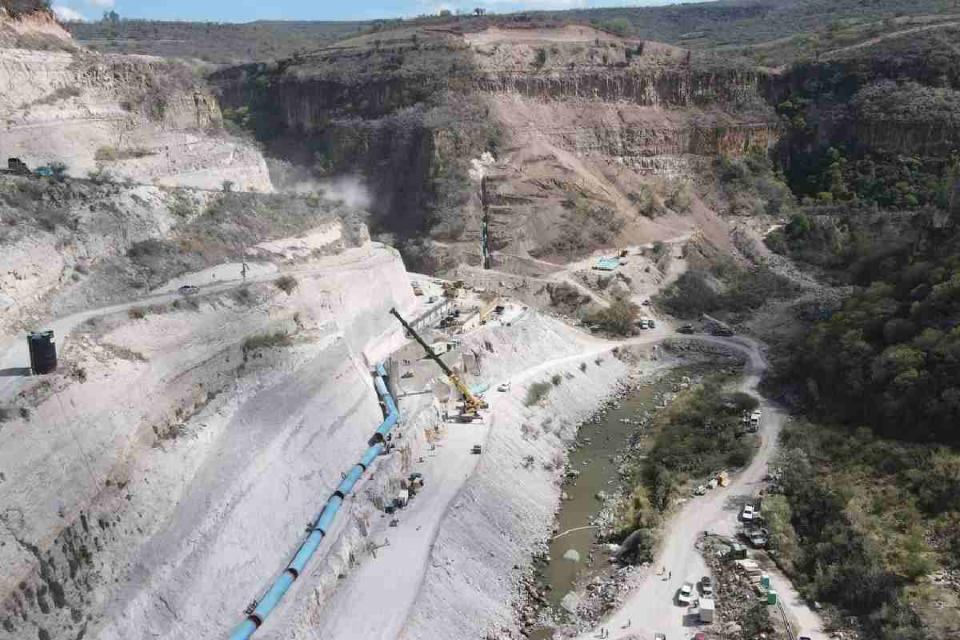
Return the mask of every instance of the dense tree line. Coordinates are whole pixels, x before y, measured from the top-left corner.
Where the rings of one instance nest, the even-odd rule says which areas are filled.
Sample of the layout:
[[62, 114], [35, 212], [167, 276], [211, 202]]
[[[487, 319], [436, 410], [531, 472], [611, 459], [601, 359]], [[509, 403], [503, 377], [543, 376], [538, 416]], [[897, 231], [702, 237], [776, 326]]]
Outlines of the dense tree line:
[[939, 245], [932, 256], [905, 249], [879, 257], [868, 272], [875, 276], [868, 285], [855, 292], [831, 318], [818, 323], [794, 350], [790, 376], [806, 382], [812, 402], [819, 411], [841, 421], [871, 425], [879, 434], [894, 438], [960, 444], [960, 255], [957, 251], [959, 239]]

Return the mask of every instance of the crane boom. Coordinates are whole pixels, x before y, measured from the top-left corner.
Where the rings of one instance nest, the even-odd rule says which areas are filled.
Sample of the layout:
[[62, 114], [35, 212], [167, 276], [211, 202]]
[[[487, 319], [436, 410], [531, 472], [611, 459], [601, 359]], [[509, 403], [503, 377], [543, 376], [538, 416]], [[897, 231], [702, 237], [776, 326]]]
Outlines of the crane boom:
[[423, 339], [405, 320], [395, 308], [391, 308], [390, 313], [395, 316], [404, 328], [419, 344], [424, 350], [427, 356], [437, 364], [454, 385], [464, 398], [464, 414], [475, 415], [478, 410], [487, 406], [485, 402], [475, 396], [460, 378], [433, 350]]

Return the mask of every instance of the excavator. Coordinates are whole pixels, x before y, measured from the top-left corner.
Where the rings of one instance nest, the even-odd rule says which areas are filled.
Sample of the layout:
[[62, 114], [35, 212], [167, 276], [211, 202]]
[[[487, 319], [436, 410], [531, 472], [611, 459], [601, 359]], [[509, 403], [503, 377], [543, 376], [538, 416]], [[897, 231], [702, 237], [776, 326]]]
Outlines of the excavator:
[[424, 350], [427, 356], [437, 364], [463, 397], [463, 410], [461, 416], [463, 420], [471, 421], [480, 418], [479, 410], [487, 408], [487, 403], [473, 394], [468, 387], [460, 378], [433, 350], [422, 338], [405, 320], [394, 307], [389, 312], [394, 315], [404, 328], [419, 344]]

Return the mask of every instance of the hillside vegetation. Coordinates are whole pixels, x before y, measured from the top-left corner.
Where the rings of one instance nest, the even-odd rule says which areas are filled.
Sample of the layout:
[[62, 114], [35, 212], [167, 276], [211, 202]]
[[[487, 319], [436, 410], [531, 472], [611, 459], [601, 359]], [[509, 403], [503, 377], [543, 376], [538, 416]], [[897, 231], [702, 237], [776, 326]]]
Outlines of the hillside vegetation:
[[[666, 6], [601, 8], [499, 14], [448, 16], [421, 16], [417, 18], [347, 22], [259, 21], [245, 24], [199, 23], [115, 19], [67, 24], [75, 39], [98, 50], [196, 58], [220, 64], [279, 59], [311, 50], [360, 32], [374, 33], [402, 26], [438, 25], [471, 32], [502, 23], [552, 25], [574, 23], [591, 24], [622, 36], [644, 38], [697, 49], [736, 49], [770, 64], [814, 57], [823, 52], [859, 43], [882, 34], [910, 28], [914, 17], [948, 16], [959, 9], [952, 0], [757, 0], [749, 2], [722, 0], [715, 2], [686, 3]], [[40, 0], [7, 0], [11, 3], [36, 3]]]
[[942, 579], [932, 580], [938, 568], [957, 569], [960, 547], [960, 455], [945, 448], [897, 443], [877, 437], [867, 429], [851, 430], [798, 423], [787, 428], [782, 443], [780, 494], [765, 499], [763, 509], [771, 530], [771, 544], [780, 564], [797, 580], [802, 591], [809, 599], [833, 604], [846, 613], [859, 616], [865, 637], [881, 640], [919, 640], [950, 637], [960, 620], [955, 608], [937, 606], [937, 602], [956, 603], [956, 595]]
[[78, 42], [97, 51], [117, 53], [134, 53], [170, 57], [193, 58], [212, 63], [223, 64], [275, 59], [288, 57], [299, 51], [315, 49], [368, 28], [362, 22], [328, 22], [260, 21], [242, 24], [226, 23], [109, 19], [98, 21], [66, 23], [67, 28]]

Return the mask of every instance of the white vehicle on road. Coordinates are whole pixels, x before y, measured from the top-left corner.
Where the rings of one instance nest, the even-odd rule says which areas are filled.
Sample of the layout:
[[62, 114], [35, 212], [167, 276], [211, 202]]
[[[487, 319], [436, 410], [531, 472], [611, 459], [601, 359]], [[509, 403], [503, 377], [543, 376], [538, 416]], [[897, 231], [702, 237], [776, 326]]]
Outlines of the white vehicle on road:
[[505, 382], [498, 385], [497, 390], [500, 392], [507, 392], [509, 391], [511, 387], [511, 383], [509, 382]]
[[694, 588], [692, 583], [686, 581], [680, 588], [677, 594], [677, 601], [680, 605], [687, 606], [691, 604], [693, 597]]
[[753, 521], [755, 514], [754, 507], [748, 504], [744, 506], [740, 516], [743, 521]]
[[713, 587], [712, 578], [709, 576], [704, 576], [700, 582], [700, 586], [701, 592], [703, 597], [708, 598], [712, 598], [713, 594]]

